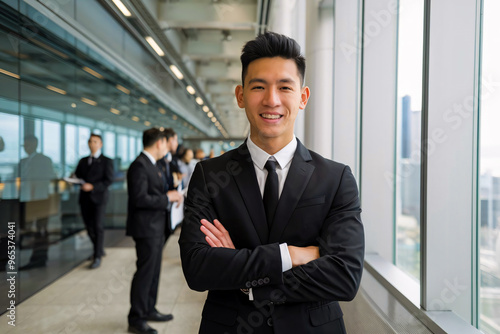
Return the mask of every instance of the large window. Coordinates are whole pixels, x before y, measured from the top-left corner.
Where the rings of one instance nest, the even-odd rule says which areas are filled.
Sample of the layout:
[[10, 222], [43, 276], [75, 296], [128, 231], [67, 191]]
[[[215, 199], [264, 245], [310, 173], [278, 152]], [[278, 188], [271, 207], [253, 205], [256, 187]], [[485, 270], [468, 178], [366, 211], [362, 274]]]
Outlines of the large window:
[[420, 275], [420, 159], [422, 76], [423, 33], [423, 18], [424, 0], [401, 0], [399, 9], [398, 36], [397, 109], [396, 181], [396, 231], [395, 235], [396, 241], [396, 265], [418, 280]]
[[498, 19], [500, 15], [500, 2], [493, 0], [484, 0], [482, 67], [482, 82], [487, 84], [483, 84], [480, 105], [480, 187], [479, 194], [480, 206], [479, 227], [480, 285], [480, 329], [486, 333], [500, 333], [500, 136], [498, 132], [498, 127], [500, 123], [500, 87], [490, 83], [498, 83], [500, 79], [500, 39], [498, 33], [500, 26]]

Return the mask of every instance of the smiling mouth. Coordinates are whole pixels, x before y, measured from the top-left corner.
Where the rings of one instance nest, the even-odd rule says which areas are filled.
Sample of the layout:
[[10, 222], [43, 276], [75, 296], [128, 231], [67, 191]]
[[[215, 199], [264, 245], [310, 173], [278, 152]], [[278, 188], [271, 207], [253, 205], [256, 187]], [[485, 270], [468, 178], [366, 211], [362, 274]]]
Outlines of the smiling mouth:
[[265, 119], [279, 119], [283, 117], [283, 115], [271, 114], [260, 114], [261, 117]]

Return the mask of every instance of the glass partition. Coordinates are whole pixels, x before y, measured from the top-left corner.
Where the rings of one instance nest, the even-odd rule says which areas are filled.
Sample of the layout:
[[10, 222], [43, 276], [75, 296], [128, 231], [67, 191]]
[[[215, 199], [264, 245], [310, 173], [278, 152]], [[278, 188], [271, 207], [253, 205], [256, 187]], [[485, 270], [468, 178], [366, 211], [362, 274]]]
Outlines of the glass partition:
[[500, 79], [500, 39], [498, 33], [500, 26], [498, 18], [500, 14], [500, 2], [492, 0], [484, 0], [483, 23], [483, 34], [481, 64], [482, 89], [480, 104], [480, 136], [479, 201], [479, 249], [480, 275], [479, 302], [480, 312], [479, 328], [485, 333], [500, 333], [500, 136], [497, 128], [500, 123], [500, 92], [498, 83]]
[[422, 86], [423, 23], [424, 0], [400, 0], [398, 28], [397, 106], [396, 177], [396, 202], [395, 259], [396, 265], [412, 276], [415, 280], [420, 280], [420, 138]]

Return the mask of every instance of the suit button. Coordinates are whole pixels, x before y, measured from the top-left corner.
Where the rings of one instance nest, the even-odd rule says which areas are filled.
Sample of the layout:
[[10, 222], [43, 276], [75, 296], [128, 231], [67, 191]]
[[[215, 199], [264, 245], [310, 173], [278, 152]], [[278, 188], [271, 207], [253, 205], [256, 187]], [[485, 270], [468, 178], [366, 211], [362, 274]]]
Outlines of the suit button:
[[251, 282], [249, 281], [248, 282], [247, 281], [245, 285], [247, 288], [251, 288], [252, 286]]
[[271, 327], [273, 326], [273, 319], [272, 318], [268, 318], [267, 321], [267, 325]]
[[264, 283], [267, 284], [270, 282], [270, 279], [267, 277], [264, 278]]
[[259, 285], [263, 285], [264, 284], [264, 280], [263, 279], [259, 279], [258, 282]]
[[251, 283], [252, 287], [257, 287], [258, 283], [256, 280], [253, 280]]

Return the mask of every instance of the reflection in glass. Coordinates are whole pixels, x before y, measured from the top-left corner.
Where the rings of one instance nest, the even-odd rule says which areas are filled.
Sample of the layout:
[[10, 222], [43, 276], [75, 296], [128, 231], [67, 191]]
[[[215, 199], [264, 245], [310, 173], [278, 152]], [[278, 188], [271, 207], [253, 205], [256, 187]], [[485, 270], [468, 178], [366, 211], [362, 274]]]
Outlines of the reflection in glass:
[[395, 179], [396, 189], [396, 265], [412, 276], [415, 280], [420, 280], [420, 141], [422, 82], [423, 25], [423, 16], [424, 4], [423, 0], [401, 0], [399, 10], [398, 51], [397, 122], [396, 175]]
[[[480, 109], [480, 153], [479, 206], [480, 214], [478, 223], [480, 227], [479, 232], [480, 280], [480, 315], [479, 328], [486, 333], [500, 333], [500, 183], [500, 137], [498, 133], [498, 124], [500, 124], [500, 94], [499, 85], [483, 85], [481, 90]], [[483, 31], [483, 46], [481, 58], [482, 64], [482, 82], [498, 83], [500, 79], [500, 39], [498, 33], [500, 26], [498, 19], [500, 12], [500, 5], [499, 1], [484, 0]]]

